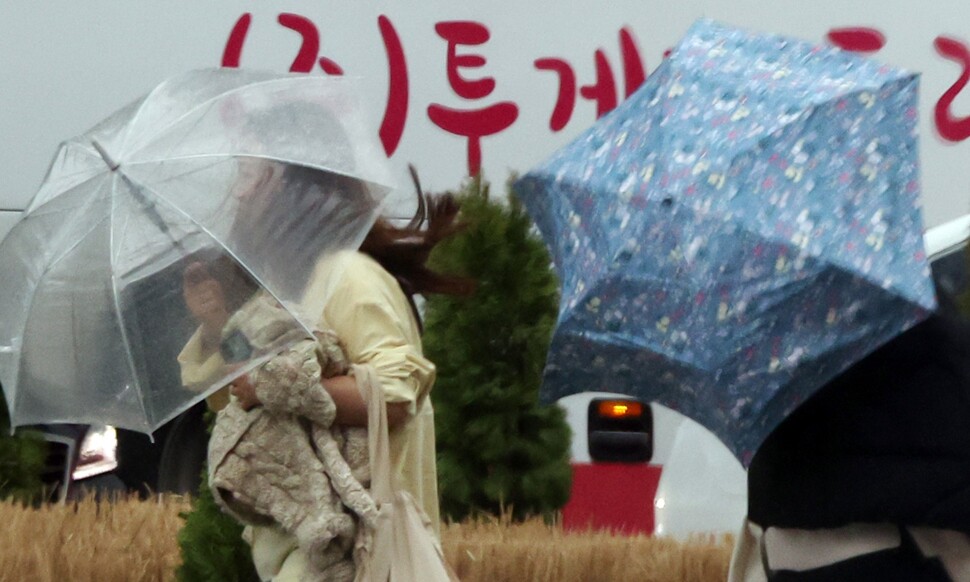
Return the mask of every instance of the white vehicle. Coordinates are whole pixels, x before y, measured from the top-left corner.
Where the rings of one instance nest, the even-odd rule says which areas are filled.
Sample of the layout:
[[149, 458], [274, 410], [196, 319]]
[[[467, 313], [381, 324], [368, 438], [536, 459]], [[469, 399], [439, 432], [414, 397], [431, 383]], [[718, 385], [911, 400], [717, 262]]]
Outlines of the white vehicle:
[[[564, 510], [563, 521], [567, 528], [581, 528], [590, 525], [635, 533], [644, 533], [685, 538], [694, 533], [727, 533], [736, 531], [746, 511], [746, 474], [740, 463], [714, 435], [693, 420], [657, 403], [646, 405], [619, 394], [600, 392], [586, 392], [561, 398], [558, 403], [566, 410], [567, 420], [574, 433], [571, 456], [574, 472], [573, 495]], [[651, 417], [644, 440], [650, 443], [650, 454], [644, 459], [629, 463], [604, 461], [604, 455], [591, 452], [590, 441], [598, 431], [590, 431], [590, 417], [598, 415], [599, 403], [621, 403], [625, 401], [635, 403], [627, 406], [642, 406], [640, 415]]]
[[[740, 463], [714, 435], [693, 420], [654, 402], [648, 405], [624, 395], [604, 392], [584, 392], [559, 399], [574, 434], [571, 452], [574, 475], [573, 497], [564, 509], [564, 526], [580, 528], [590, 525], [685, 539], [693, 534], [732, 533], [737, 531], [746, 512], [747, 500], [746, 474]], [[970, 218], [969, 214], [926, 231], [924, 239], [937, 286], [951, 294], [966, 292], [970, 287], [970, 276], [964, 251], [970, 238]], [[622, 457], [641, 443], [640, 456], [623, 463], [610, 458], [610, 451], [597, 453], [596, 448], [603, 448], [603, 434], [619, 432], [599, 430], [596, 418], [602, 413], [612, 416], [632, 415], [640, 418], [641, 438], [614, 438], [606, 448]], [[602, 403], [607, 403], [605, 410], [599, 410]]]

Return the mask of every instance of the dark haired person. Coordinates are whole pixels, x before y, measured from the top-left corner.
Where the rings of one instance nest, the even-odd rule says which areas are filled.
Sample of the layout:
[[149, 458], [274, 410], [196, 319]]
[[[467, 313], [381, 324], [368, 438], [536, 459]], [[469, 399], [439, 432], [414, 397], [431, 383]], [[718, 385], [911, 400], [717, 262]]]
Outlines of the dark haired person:
[[[375, 371], [386, 396], [389, 427], [390, 457], [400, 485], [412, 494], [437, 529], [439, 521], [433, 411], [429, 395], [435, 379], [435, 366], [422, 355], [419, 318], [411, 295], [427, 293], [466, 294], [473, 288], [468, 280], [438, 274], [424, 265], [433, 246], [458, 230], [455, 222], [459, 208], [452, 196], [421, 199], [427, 225], [413, 224], [401, 228], [381, 219], [373, 226], [359, 249], [322, 253], [318, 249], [275, 247], [277, 255], [272, 268], [285, 269], [296, 262], [287, 262], [288, 253], [323, 254], [312, 273], [288, 279], [300, 281], [304, 298], [300, 307], [305, 314], [317, 314], [320, 328], [333, 330], [341, 340], [351, 364], [370, 365]], [[275, 233], [287, 228], [300, 217], [277, 213], [273, 204], [264, 202], [268, 192], [299, 192], [305, 188], [293, 187], [293, 181], [321, 180], [320, 172], [274, 175], [278, 168], [268, 164], [251, 168], [248, 182], [256, 186], [243, 192], [253, 212], [240, 213], [234, 226], [238, 237], [255, 246], [274, 244]], [[264, 580], [300, 580], [307, 570], [307, 558], [294, 536], [277, 527], [251, 527], [247, 532], [257, 569]], [[336, 376], [322, 382], [336, 405], [336, 425], [367, 426], [367, 409], [354, 376]], [[368, 201], [352, 178], [329, 175], [313, 186], [340, 193], [336, 198], [361, 207], [340, 209], [352, 213], [365, 208]], [[205, 354], [192, 344], [182, 354], [194, 353], [194, 358], [182, 357], [183, 377], [222, 362], [217, 353]], [[229, 390], [244, 408], [260, 405], [254, 388], [246, 376], [236, 380]], [[306, 204], [328, 204], [323, 197], [316, 196]]]
[[970, 321], [958, 314], [950, 299], [941, 294], [941, 308], [928, 319], [889, 342], [824, 387], [781, 424], [759, 449], [748, 471], [749, 503], [748, 519], [735, 551], [730, 581], [808, 582], [823, 581], [970, 581]]

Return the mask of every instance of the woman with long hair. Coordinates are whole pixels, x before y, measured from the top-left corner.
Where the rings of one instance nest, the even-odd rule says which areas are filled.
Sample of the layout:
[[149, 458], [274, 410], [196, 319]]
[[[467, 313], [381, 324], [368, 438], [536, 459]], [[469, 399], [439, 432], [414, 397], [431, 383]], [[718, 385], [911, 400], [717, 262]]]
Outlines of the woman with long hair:
[[[418, 185], [420, 201], [418, 216], [403, 227], [381, 218], [372, 227], [358, 250], [288, 249], [277, 247], [272, 268], [289, 269], [296, 261], [286, 262], [288, 252], [301, 252], [320, 257], [314, 270], [302, 277], [286, 276], [303, 290], [302, 312], [317, 319], [318, 327], [336, 332], [351, 364], [371, 366], [386, 399], [391, 463], [399, 485], [412, 495], [437, 530], [439, 519], [433, 410], [429, 394], [435, 379], [435, 366], [422, 353], [420, 318], [413, 297], [424, 293], [469, 294], [475, 287], [470, 280], [434, 272], [425, 264], [434, 246], [461, 229], [457, 221], [459, 206], [451, 195], [433, 197], [422, 194]], [[247, 533], [257, 571], [264, 580], [299, 580], [307, 572], [308, 558], [293, 534], [277, 526], [249, 527]], [[352, 178], [304, 169], [272, 176], [279, 169], [267, 163], [262, 172], [249, 176], [252, 183], [284, 192], [304, 192], [307, 181], [314, 180], [310, 204], [320, 204], [320, 192], [339, 190], [339, 196], [328, 196], [346, 202], [341, 211], [360, 212], [369, 201]], [[273, 234], [292, 226], [300, 217], [276, 215], [273, 204], [260, 203], [266, 192], [249, 192], [254, 210], [242, 217], [236, 236], [246, 237], [243, 246], [272, 244]], [[367, 407], [355, 376], [344, 375], [322, 379], [322, 384], [336, 406], [335, 424], [345, 427], [367, 427]], [[245, 410], [261, 405], [249, 376], [244, 376], [231, 383], [229, 391]], [[200, 354], [218, 360], [218, 354]]]

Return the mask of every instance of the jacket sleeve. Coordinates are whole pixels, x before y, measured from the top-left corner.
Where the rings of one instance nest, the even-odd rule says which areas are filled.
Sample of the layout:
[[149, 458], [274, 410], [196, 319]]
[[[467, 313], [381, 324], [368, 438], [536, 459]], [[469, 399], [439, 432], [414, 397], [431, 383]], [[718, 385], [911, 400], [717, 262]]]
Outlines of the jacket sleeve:
[[350, 361], [355, 364], [367, 364], [373, 367], [384, 390], [387, 402], [407, 402], [412, 415], [416, 410], [417, 402], [426, 396], [433, 384], [436, 372], [434, 365], [423, 356], [415, 322], [406, 298], [395, 280], [372, 260], [358, 260], [340, 272], [338, 281], [324, 311], [325, 321], [344, 342]]
[[[190, 390], [200, 391], [209, 385], [208, 381], [223, 371], [225, 363], [218, 351], [206, 356], [202, 355], [201, 342], [201, 333], [198, 329], [191, 337], [177, 357], [180, 368], [182, 385]], [[222, 388], [205, 399], [210, 409], [217, 411], [222, 409], [229, 401], [228, 388]]]

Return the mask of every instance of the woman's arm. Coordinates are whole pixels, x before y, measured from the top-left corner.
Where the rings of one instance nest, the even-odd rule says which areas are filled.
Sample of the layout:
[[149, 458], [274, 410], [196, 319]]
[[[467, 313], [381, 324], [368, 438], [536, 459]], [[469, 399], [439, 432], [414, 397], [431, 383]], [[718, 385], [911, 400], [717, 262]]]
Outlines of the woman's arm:
[[[333, 399], [336, 406], [336, 414], [335, 421], [338, 425], [360, 427], [366, 427], [368, 423], [368, 414], [367, 407], [359, 390], [354, 377], [345, 375], [325, 379], [321, 382]], [[261, 404], [248, 374], [234, 380], [230, 386], [230, 391], [239, 401], [240, 406], [245, 410], [249, 410]], [[386, 404], [388, 425], [391, 430], [404, 423], [408, 416], [408, 402], [392, 402]]]
[[[368, 414], [367, 407], [359, 390], [354, 377], [345, 375], [328, 378], [322, 381], [324, 386], [333, 399], [336, 405], [336, 423], [345, 426], [368, 426]], [[388, 402], [386, 406], [388, 426], [393, 429], [404, 423], [408, 416], [408, 402]]]

